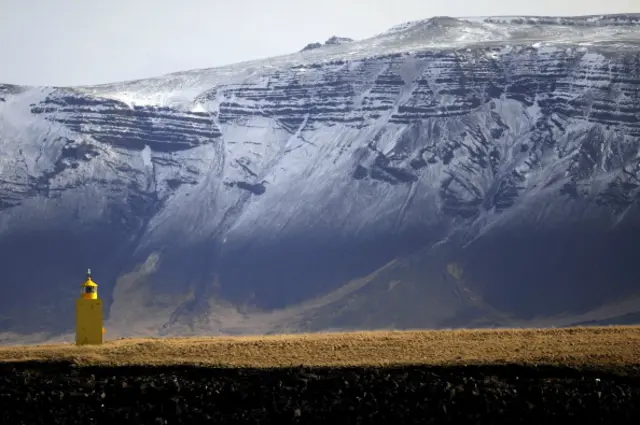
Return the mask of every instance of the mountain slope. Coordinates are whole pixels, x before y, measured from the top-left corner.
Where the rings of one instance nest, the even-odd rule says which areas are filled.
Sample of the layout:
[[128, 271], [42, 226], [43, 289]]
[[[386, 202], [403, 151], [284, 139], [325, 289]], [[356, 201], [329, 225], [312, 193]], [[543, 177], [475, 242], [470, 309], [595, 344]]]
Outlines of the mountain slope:
[[[640, 232], [640, 14], [572, 18], [516, 17], [457, 19], [443, 17], [405, 24], [368, 40], [328, 45], [279, 58], [103, 86], [64, 88], [0, 86], [0, 266], [2, 282], [0, 330], [24, 333], [42, 331], [54, 334], [70, 329], [81, 270], [94, 269], [114, 333], [168, 333], [376, 327], [470, 326], [474, 323], [502, 324], [565, 313], [582, 313], [639, 292], [635, 248]], [[274, 310], [267, 329], [255, 320]]]

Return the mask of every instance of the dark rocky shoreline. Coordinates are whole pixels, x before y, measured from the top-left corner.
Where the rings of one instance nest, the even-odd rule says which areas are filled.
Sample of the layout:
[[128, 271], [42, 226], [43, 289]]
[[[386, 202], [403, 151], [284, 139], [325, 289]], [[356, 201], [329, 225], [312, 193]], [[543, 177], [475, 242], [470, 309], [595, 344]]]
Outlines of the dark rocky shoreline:
[[640, 424], [640, 367], [612, 371], [543, 366], [493, 366], [361, 368], [325, 368], [239, 369], [184, 367], [87, 367], [56, 363], [0, 364], [0, 424], [180, 424], [213, 423], [219, 424], [314, 423], [402, 424], [409, 423], [537, 424], [566, 423]]

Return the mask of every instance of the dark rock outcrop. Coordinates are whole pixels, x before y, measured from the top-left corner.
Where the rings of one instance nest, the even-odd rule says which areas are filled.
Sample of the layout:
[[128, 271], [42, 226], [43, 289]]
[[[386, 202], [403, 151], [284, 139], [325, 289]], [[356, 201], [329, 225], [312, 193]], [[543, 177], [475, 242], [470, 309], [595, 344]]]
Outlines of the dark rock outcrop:
[[221, 132], [206, 112], [183, 112], [169, 107], [141, 106], [130, 106], [120, 101], [101, 98], [94, 98], [71, 93], [65, 93], [63, 88], [60, 92], [56, 91], [37, 106], [31, 108], [32, 114], [44, 114], [46, 118], [63, 124], [70, 130], [80, 135], [86, 135], [101, 143], [142, 150], [146, 144], [154, 151], [167, 152], [189, 149], [204, 143], [210, 143], [221, 136]]
[[353, 42], [354, 40], [347, 37], [343, 37], [333, 36], [326, 40], [324, 44], [317, 42], [307, 44], [301, 51], [302, 52], [319, 48], [323, 46], [332, 46], [344, 44]]
[[310, 43], [305, 46], [301, 51], [305, 51], [320, 48], [318, 47], [322, 47], [322, 44], [318, 42], [313, 42], [315, 43]]

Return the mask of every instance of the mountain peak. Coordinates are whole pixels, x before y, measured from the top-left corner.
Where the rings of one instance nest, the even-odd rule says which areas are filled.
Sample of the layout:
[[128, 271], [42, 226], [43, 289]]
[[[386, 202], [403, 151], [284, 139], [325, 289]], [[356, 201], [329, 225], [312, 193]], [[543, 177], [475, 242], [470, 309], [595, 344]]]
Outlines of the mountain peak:
[[527, 15], [499, 16], [454, 17], [444, 16], [435, 16], [427, 19], [408, 21], [394, 26], [379, 35], [390, 35], [418, 29], [433, 28], [452, 28], [466, 26], [470, 24], [487, 24], [517, 26], [567, 26], [572, 27], [633, 26], [640, 25], [640, 13], [629, 13], [625, 14], [595, 15], [573, 16], [525, 16]]

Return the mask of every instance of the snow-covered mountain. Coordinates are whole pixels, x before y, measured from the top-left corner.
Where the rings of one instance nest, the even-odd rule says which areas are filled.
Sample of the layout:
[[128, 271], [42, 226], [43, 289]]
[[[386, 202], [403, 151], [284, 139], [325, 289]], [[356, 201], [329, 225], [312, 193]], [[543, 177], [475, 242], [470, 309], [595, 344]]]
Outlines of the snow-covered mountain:
[[579, 17], [530, 17], [436, 18], [404, 24], [370, 39], [329, 43], [288, 56], [107, 85], [68, 88], [0, 86], [0, 332], [56, 334], [71, 329], [75, 299], [86, 268], [91, 267], [107, 306], [111, 335], [289, 331], [344, 328], [507, 325], [530, 319], [581, 313], [640, 294], [637, 242], [640, 235], [640, 14]]

